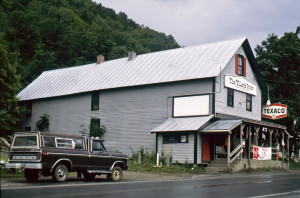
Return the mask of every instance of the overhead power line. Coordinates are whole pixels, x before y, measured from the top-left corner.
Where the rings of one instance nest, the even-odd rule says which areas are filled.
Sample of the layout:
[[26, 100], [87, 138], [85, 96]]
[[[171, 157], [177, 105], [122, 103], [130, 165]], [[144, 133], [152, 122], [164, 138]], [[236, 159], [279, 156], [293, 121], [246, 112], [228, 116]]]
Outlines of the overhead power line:
[[270, 80], [262, 78], [255, 78], [258, 79], [271, 82], [285, 83], [291, 84], [300, 85], [300, 82], [285, 81], [271, 80]]

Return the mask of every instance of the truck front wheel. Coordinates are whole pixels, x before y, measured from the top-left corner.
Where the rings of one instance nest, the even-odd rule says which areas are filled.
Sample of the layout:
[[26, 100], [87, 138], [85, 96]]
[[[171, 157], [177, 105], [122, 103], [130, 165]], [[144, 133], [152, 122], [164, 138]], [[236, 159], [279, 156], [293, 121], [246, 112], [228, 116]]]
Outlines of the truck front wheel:
[[52, 172], [52, 177], [55, 181], [59, 182], [63, 182], [66, 181], [66, 180], [68, 176], [68, 171], [67, 167], [63, 164], [59, 164], [61, 165], [56, 166], [53, 173]]
[[118, 166], [117, 166], [112, 169], [112, 173], [107, 175], [107, 178], [108, 180], [117, 182], [121, 180], [123, 176], [123, 170]]
[[34, 182], [38, 180], [39, 176], [39, 172], [38, 170], [30, 169], [25, 169], [24, 173], [25, 179], [29, 182]]

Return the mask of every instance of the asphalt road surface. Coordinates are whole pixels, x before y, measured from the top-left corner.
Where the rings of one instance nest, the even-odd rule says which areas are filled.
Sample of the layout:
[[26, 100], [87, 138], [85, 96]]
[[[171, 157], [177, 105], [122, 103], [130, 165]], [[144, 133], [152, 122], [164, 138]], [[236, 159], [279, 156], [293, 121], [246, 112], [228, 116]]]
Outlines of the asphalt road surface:
[[24, 198], [28, 197], [32, 198], [36, 197], [41, 198], [47, 197], [63, 198], [70, 197], [74, 198], [101, 197], [116, 198], [120, 197], [124, 198], [128, 197], [155, 198], [185, 198], [194, 197], [213, 198], [258, 197], [300, 197], [300, 172], [294, 171], [289, 172], [273, 172], [232, 174], [210, 175], [189, 175], [174, 177], [167, 175], [135, 173], [131, 172], [126, 174], [122, 182], [109, 182], [102, 178], [98, 178], [92, 182], [85, 182], [83, 179], [71, 178], [65, 183], [55, 183], [49, 178], [45, 178], [33, 183], [26, 182], [24, 178], [10, 179], [1, 179], [1, 198], [13, 198], [17, 197]]

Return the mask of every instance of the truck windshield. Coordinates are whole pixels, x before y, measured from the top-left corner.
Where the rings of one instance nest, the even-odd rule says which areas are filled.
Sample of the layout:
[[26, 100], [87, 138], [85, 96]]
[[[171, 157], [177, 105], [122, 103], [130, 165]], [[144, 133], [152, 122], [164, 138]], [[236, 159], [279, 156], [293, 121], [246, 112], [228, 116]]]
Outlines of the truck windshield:
[[20, 146], [24, 147], [29, 146], [38, 146], [37, 143], [37, 136], [16, 136], [14, 141], [13, 146], [19, 147]]

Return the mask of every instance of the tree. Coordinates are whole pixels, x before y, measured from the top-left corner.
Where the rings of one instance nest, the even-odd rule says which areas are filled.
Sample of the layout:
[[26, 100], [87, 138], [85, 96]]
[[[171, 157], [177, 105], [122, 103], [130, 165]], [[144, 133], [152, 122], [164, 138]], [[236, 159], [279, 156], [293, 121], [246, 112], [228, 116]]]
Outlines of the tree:
[[101, 54], [105, 56], [105, 60], [110, 60], [127, 56], [128, 51], [132, 50], [138, 54], [180, 47], [171, 35], [168, 36], [137, 24], [132, 20], [127, 17], [126, 13], [121, 12], [117, 14], [114, 10], [105, 7], [90, 0], [81, 1], [73, 0], [57, 0], [47, 1], [37, 0], [33, 1], [15, 0], [2, 0], [0, 3], [0, 32], [4, 34], [11, 49], [20, 53], [17, 72], [21, 77], [21, 82], [23, 87], [27, 85], [44, 71], [54, 69], [91, 63], [95, 63], [97, 55]]
[[49, 131], [49, 115], [45, 113], [44, 113], [39, 117], [40, 119], [35, 123], [36, 127], [37, 132], [38, 131], [45, 132]]
[[[277, 35], [271, 34], [259, 45], [255, 49], [257, 62], [262, 72], [265, 81], [269, 87], [270, 91], [270, 96], [271, 102], [279, 102], [288, 105], [288, 116], [284, 119], [277, 120], [276, 123], [285, 125], [290, 133], [295, 137], [294, 140], [295, 141], [300, 131], [300, 123], [294, 124], [294, 120], [297, 120], [300, 115], [300, 37], [300, 25], [295, 32], [286, 32], [280, 39]], [[265, 93], [263, 102], [267, 100]]]
[[11, 135], [15, 128], [18, 121], [18, 117], [20, 112], [20, 109], [18, 105], [18, 101], [16, 95], [20, 88], [20, 82], [19, 77], [16, 73], [17, 58], [17, 54], [9, 51], [7, 42], [3, 34], [0, 33], [0, 91], [0, 135], [3, 137]]

